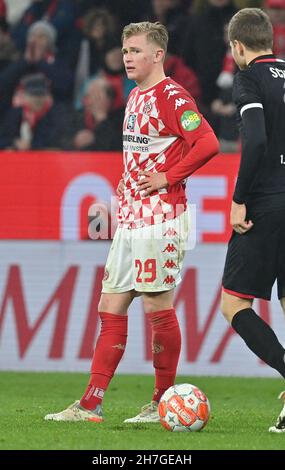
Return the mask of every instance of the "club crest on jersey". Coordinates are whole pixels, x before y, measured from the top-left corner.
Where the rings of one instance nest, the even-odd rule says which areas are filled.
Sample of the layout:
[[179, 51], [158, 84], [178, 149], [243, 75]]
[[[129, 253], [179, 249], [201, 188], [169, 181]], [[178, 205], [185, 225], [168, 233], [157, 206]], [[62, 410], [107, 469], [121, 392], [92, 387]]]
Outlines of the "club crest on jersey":
[[200, 126], [201, 122], [201, 118], [198, 114], [198, 113], [194, 111], [188, 110], [189, 111], [184, 111], [180, 119], [181, 119], [181, 124], [184, 130], [188, 131], [192, 131], [196, 129]]
[[135, 126], [136, 116], [137, 115], [131, 114], [128, 118], [127, 125], [127, 129], [133, 131]]
[[152, 104], [149, 100], [148, 102], [146, 102], [143, 109], [143, 113], [149, 115], [151, 112], [152, 108]]

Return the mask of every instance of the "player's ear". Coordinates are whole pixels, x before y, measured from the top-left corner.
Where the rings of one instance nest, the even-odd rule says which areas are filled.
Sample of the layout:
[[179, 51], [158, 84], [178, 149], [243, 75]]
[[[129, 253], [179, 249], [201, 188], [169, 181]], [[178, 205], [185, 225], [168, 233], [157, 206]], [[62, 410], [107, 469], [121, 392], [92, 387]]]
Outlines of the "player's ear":
[[154, 62], [156, 63], [162, 61], [164, 57], [165, 53], [163, 49], [157, 49], [154, 56]]
[[236, 41], [236, 47], [238, 54], [242, 57], [244, 57], [245, 47], [243, 43], [239, 41]]

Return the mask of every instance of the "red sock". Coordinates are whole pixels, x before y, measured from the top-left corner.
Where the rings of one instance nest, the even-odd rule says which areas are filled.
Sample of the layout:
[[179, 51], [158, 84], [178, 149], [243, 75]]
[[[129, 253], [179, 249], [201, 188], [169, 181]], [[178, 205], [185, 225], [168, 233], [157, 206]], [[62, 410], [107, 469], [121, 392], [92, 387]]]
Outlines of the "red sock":
[[179, 324], [176, 316], [175, 309], [170, 309], [168, 310], [153, 312], [148, 314], [152, 327], [152, 337], [153, 363], [155, 370], [155, 390], [152, 400], [159, 401], [164, 391], [174, 384], [181, 347], [181, 336]]
[[101, 404], [105, 392], [123, 355], [127, 340], [127, 331], [128, 319], [127, 315], [117, 315], [104, 312], [100, 312], [101, 322], [101, 331], [96, 344], [91, 366], [91, 375], [89, 383], [80, 403], [85, 408], [91, 410], [95, 410], [98, 404]]

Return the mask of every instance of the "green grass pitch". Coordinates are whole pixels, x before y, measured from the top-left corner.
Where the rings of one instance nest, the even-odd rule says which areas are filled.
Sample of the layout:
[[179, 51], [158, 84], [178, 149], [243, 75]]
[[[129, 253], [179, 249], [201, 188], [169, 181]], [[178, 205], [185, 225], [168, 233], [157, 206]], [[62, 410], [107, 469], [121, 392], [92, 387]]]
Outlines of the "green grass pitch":
[[207, 395], [211, 403], [212, 411], [211, 418], [204, 430], [197, 433], [170, 433], [159, 424], [123, 424], [123, 420], [136, 414], [142, 405], [150, 401], [153, 385], [153, 377], [139, 375], [119, 375], [114, 378], [105, 397], [104, 410], [105, 422], [100, 424], [85, 422], [73, 423], [45, 422], [42, 417], [47, 413], [60, 411], [81, 396], [88, 379], [88, 374], [68, 373], [34, 373], [0, 372], [0, 449], [61, 449], [124, 450], [128, 449], [143, 450], [244, 449], [285, 449], [285, 434], [269, 434], [267, 429], [275, 420], [281, 409], [281, 403], [275, 398], [284, 387], [284, 382], [280, 379], [225, 378], [217, 377], [178, 377], [176, 383], [193, 383], [201, 388]]

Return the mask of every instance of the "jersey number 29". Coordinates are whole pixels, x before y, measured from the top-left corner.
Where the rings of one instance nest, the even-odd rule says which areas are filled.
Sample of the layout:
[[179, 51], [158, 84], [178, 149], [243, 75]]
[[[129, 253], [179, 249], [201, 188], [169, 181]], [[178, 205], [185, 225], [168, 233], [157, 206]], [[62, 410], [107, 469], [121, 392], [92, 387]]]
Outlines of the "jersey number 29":
[[[138, 268], [138, 274], [137, 272], [136, 282], [140, 283], [144, 282], [148, 282], [148, 283], [152, 282], [156, 280], [156, 260], [154, 259], [147, 259], [143, 264], [140, 259], [136, 259], [135, 262], [135, 267]], [[143, 273], [149, 276], [145, 277], [145, 275], [143, 280], [142, 278], [142, 273]]]

